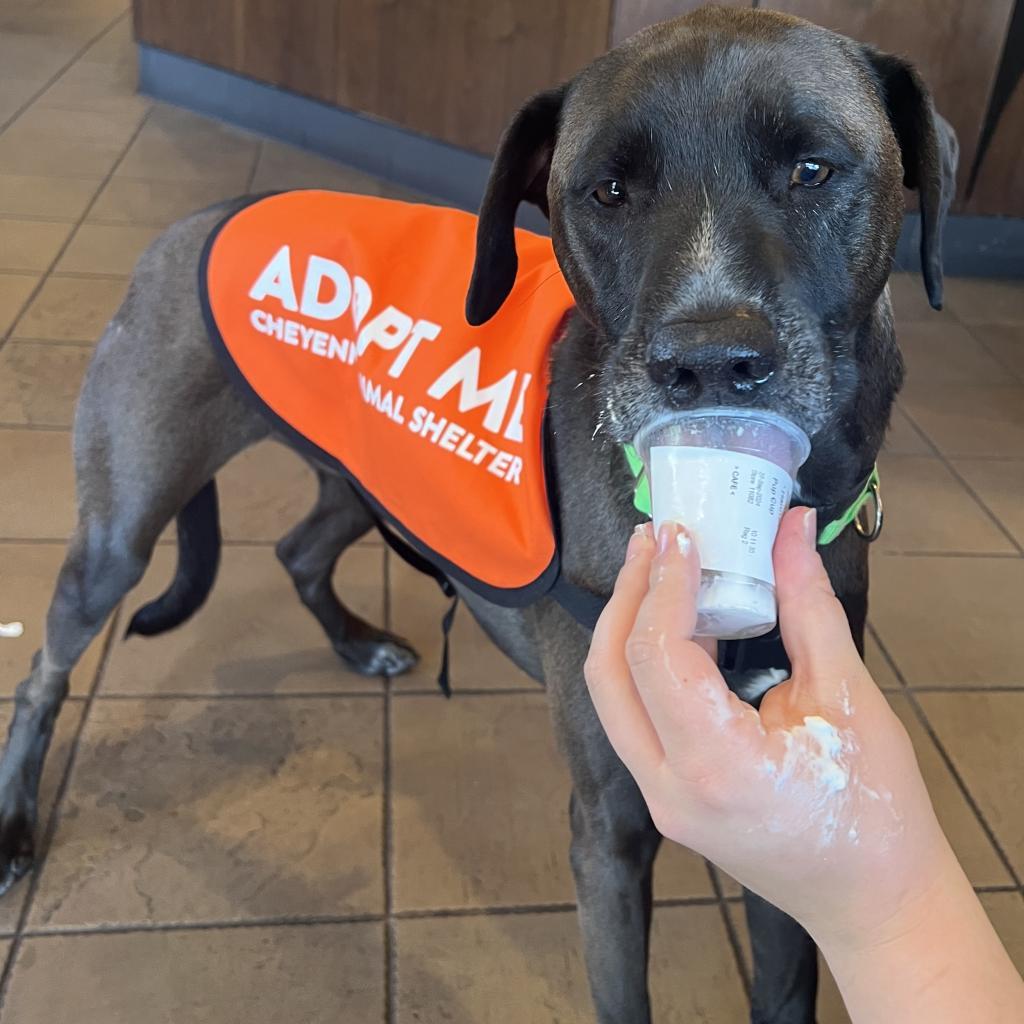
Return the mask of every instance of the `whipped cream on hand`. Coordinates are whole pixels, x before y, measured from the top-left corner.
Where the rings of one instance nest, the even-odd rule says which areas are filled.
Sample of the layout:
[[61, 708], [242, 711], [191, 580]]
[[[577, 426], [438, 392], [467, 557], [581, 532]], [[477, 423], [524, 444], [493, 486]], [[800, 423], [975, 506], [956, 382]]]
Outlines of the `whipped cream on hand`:
[[704, 642], [692, 640], [700, 575], [700, 551], [685, 530], [669, 522], [656, 539], [649, 526], [636, 530], [613, 596], [597, 627], [585, 671], [593, 700], [614, 748], [639, 783], [657, 828], [665, 835], [710, 858], [752, 890], [797, 918], [822, 943], [881, 933], [896, 914], [924, 895], [947, 862], [949, 848], [933, 813], [908, 735], [858, 657], [846, 619], [816, 551], [814, 511], [794, 508], [783, 519], [774, 551], [781, 631], [793, 668], [792, 677], [767, 691], [757, 711], [729, 690]]

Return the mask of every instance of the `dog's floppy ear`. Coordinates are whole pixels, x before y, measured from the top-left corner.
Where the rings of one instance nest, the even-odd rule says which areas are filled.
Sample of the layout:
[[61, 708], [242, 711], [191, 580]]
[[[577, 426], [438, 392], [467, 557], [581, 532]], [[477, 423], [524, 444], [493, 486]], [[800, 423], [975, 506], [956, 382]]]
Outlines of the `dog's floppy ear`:
[[943, 292], [942, 267], [942, 234], [948, 209], [956, 189], [956, 173], [959, 151], [956, 135], [949, 123], [936, 112], [930, 93], [915, 68], [907, 60], [864, 46], [864, 52], [877, 75], [890, 121], [901, 150], [905, 187], [918, 190], [921, 219], [921, 265], [926, 289], [932, 308], [941, 309]]
[[516, 211], [521, 201], [533, 202], [548, 216], [547, 187], [551, 159], [565, 90], [564, 86], [537, 94], [522, 107], [504, 133], [494, 160], [480, 212], [477, 234], [475, 263], [466, 302], [466, 319], [472, 325], [477, 326], [489, 320], [497, 311], [512, 289], [518, 266], [514, 233]]

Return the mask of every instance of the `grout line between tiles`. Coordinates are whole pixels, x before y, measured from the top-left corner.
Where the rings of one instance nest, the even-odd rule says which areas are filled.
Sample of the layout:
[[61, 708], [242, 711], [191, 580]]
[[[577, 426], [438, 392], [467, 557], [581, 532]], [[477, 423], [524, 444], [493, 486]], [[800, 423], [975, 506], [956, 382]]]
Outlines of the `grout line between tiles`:
[[55, 424], [33, 423], [24, 423], [0, 421], [0, 429], [7, 430], [15, 430], [27, 432], [60, 433], [60, 432], [67, 433], [70, 429], [63, 425]]
[[[48, 268], [41, 276], [15, 315], [9, 328], [0, 338], [0, 352], [14, 333], [15, 329], [39, 295], [45, 283], [53, 276], [66, 276], [53, 273], [55, 268], [63, 257], [103, 191], [111, 180], [153, 112], [151, 107], [141, 117], [138, 124], [126, 142], [125, 146], [106, 174], [101, 179], [95, 191], [68, 236], [55, 255]], [[123, 277], [119, 280], [128, 280]]]
[[[128, 283], [132, 274], [120, 274], [105, 272], [73, 271], [51, 269], [48, 273], [50, 278], [58, 280], [102, 280]], [[86, 226], [92, 226], [92, 222], [80, 222], [72, 232], [72, 236], [76, 234], [79, 229]]]
[[89, 350], [95, 347], [96, 341], [82, 341], [34, 337], [17, 335], [12, 332], [7, 339], [12, 343], [22, 343]]
[[975, 502], [1008, 541], [1019, 555], [1024, 555], [1024, 549], [1011, 532], [985, 503], [952, 462], [952, 457], [947, 457], [920, 426], [909, 409], [903, 405], [902, 412], [912, 428], [927, 445]]
[[38, 887], [58, 825], [64, 797], [69, 787], [83, 734], [112, 649], [113, 641], [121, 616], [120, 603], [111, 614], [102, 652], [87, 695], [84, 701], [81, 715], [70, 744], [68, 754], [45, 826], [37, 829], [36, 853], [31, 871], [25, 883], [28, 887], [18, 918], [13, 938], [0, 977], [0, 1015], [2, 1013], [12, 974], [24, 937]]
[[380, 923], [383, 919], [381, 914], [367, 914], [343, 915], [312, 915], [308, 917], [273, 917], [187, 922], [139, 922], [123, 924], [101, 924], [89, 926], [55, 926], [27, 929], [23, 933], [24, 938], [43, 938], [86, 937], [96, 935], [183, 932], [197, 932], [219, 930], [235, 930], [277, 927], [321, 927], [327, 925], [341, 925], [367, 923]]
[[737, 930], [730, 914], [722, 885], [716, 871], [711, 862], [705, 859], [705, 864], [715, 895], [714, 904], [718, 906], [727, 937], [747, 1000], [751, 1001], [752, 987], [752, 980], [742, 949]]
[[252, 164], [246, 177], [244, 193], [248, 194], [252, 192], [252, 188], [265, 148], [265, 139], [261, 137], [255, 149], [255, 153]]
[[[42, 939], [117, 934], [132, 934], [252, 929], [274, 927], [289, 927], [294, 928], [367, 923], [386, 923], [388, 914], [378, 913], [353, 913], [333, 915], [279, 916], [193, 921], [102, 923], [91, 925], [54, 925], [22, 929], [21, 938]], [[420, 910], [392, 911], [393, 922], [402, 921], [523, 916], [546, 914], [568, 914], [576, 912], [578, 905], [574, 902], [455, 908], [436, 908]], [[660, 909], [717, 906], [720, 900], [713, 896], [654, 900], [654, 907]], [[990, 887], [978, 892], [1016, 892], [1015, 887]], [[738, 905], [741, 901], [739, 897], [725, 897], [724, 903]]]
[[879, 649], [903, 687], [903, 692], [906, 696], [917, 718], [934, 745], [946, 767], [997, 855], [1001, 863], [1016, 887], [1021, 888], [1022, 882], [1010, 860], [950, 756], [930, 722], [917, 697], [915, 690], [907, 685], [906, 679], [878, 633], [873, 627], [869, 627]]
[[123, 20], [129, 16], [130, 10], [124, 10], [95, 35], [90, 38], [39, 90], [34, 93], [12, 114], [0, 124], [0, 135], [19, 118], [39, 99], [74, 65], [95, 45], [99, 42]]
[[164, 701], [187, 702], [211, 702], [239, 700], [251, 701], [270, 700], [309, 700], [370, 699], [381, 700], [385, 696], [383, 687], [378, 690], [352, 690], [316, 691], [242, 692], [234, 693], [214, 692], [208, 693], [194, 692], [103, 692], [97, 695], [99, 701]]

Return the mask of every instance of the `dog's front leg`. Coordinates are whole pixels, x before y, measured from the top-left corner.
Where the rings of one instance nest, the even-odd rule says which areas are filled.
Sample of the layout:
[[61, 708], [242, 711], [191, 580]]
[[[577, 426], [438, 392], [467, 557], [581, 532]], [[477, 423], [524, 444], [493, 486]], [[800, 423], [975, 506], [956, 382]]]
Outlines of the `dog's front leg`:
[[590, 701], [581, 670], [590, 638], [558, 608], [543, 618], [562, 620], [548, 642], [541, 641], [542, 659], [560, 745], [568, 761], [574, 785], [571, 807], [571, 862], [574, 873], [585, 958], [590, 987], [600, 1024], [649, 1024], [650, 1014], [647, 986], [648, 935], [650, 926], [652, 867], [660, 839], [637, 786], [612, 749]]

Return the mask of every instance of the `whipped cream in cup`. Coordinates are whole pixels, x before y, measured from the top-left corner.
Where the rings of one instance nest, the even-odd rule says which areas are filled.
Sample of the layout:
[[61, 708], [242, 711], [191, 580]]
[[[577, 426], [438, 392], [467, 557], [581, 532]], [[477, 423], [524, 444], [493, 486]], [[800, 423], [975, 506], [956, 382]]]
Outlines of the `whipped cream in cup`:
[[810, 452], [810, 441], [802, 429], [783, 417], [763, 410], [721, 407], [679, 413], [654, 420], [639, 431], [633, 443], [644, 463], [650, 485], [655, 531], [667, 520], [682, 524], [693, 534], [699, 549], [702, 567], [695, 635], [723, 639], [743, 639], [764, 635], [774, 627], [777, 617], [772, 551], [780, 519], [789, 506], [794, 478]]

